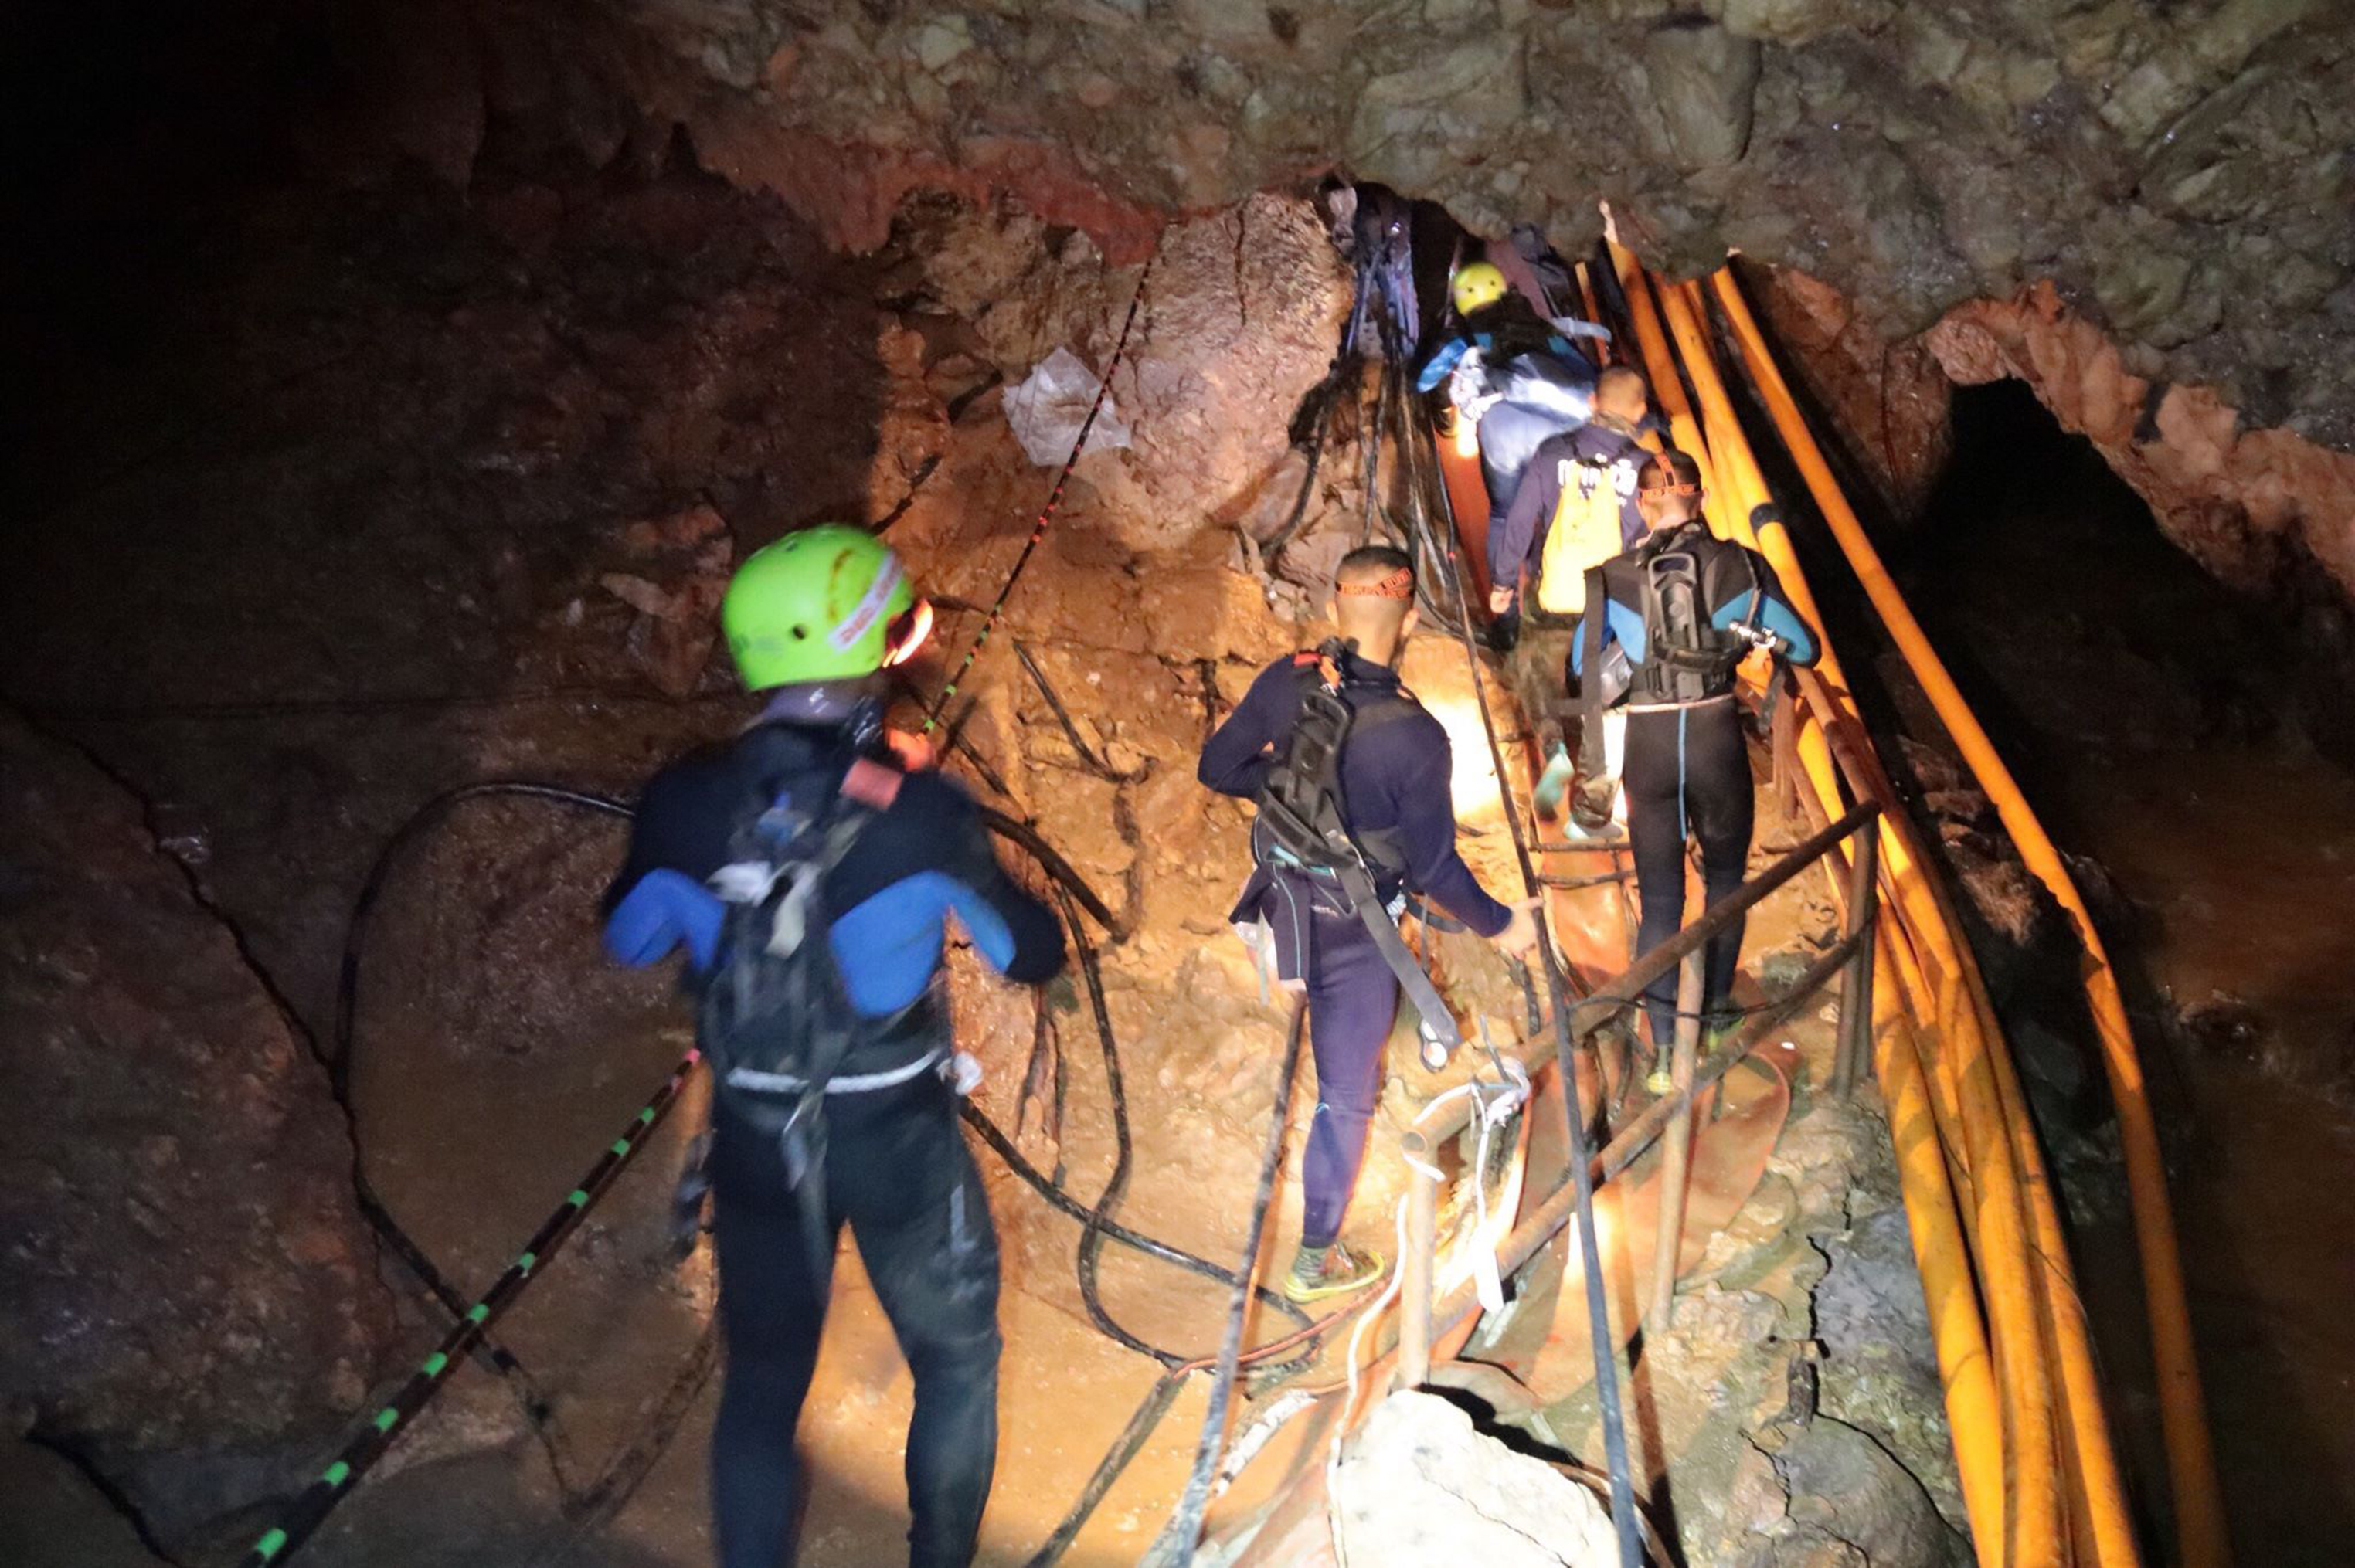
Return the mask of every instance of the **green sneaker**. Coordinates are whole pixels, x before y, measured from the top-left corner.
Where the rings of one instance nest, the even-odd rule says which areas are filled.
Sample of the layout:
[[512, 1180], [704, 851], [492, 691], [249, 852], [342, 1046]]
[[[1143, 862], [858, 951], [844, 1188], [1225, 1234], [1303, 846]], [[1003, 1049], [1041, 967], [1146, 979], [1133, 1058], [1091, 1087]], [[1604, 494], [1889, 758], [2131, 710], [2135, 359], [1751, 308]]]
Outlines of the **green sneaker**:
[[1355, 1292], [1382, 1279], [1388, 1264], [1379, 1253], [1357, 1250], [1341, 1242], [1321, 1249], [1299, 1248], [1292, 1266], [1281, 1287], [1284, 1296], [1298, 1304]]

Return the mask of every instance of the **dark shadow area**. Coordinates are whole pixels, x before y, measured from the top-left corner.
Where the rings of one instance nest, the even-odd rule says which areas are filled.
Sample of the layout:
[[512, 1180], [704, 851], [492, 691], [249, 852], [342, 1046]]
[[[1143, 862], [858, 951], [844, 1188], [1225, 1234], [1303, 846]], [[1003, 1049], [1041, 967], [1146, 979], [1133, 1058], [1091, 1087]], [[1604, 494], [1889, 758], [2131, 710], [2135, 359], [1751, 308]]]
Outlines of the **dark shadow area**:
[[[2167, 539], [2147, 508], [2083, 440], [2065, 433], [2022, 383], [1956, 389], [1954, 459], [1915, 523], [1867, 519], [1911, 606], [2075, 871], [2117, 967], [2164, 1130], [2220, 1467], [2239, 1550], [2249, 1560], [2319, 1564], [2344, 1561], [2355, 1541], [2355, 1457], [2334, 1394], [2350, 1374], [2343, 1326], [2355, 1305], [2343, 1224], [2318, 1223], [2308, 1193], [2355, 1174], [2347, 1072], [2355, 1029], [2355, 948], [2341, 935], [2355, 860], [2355, 783], [2337, 754], [2348, 694], [2309, 653], [2296, 605], [2251, 599], [2220, 585]], [[1867, 716], [1921, 823], [1939, 842], [2067, 1193], [2078, 1275], [2103, 1351], [2114, 1415], [2146, 1520], [2164, 1519], [2165, 1499], [2132, 1234], [2115, 1180], [2105, 1093], [2075, 971], [2076, 945], [2049, 898], [2025, 875], [1811, 510], [1794, 503], [1792, 530]], [[1762, 440], [1776, 493], [1789, 502], [1805, 488]]]
[[[896, 497], [869, 498], [882, 401], [880, 262], [833, 257], [783, 207], [707, 175], [672, 125], [643, 119], [602, 76], [591, 24], [558, 8], [43, 4], [10, 14], [0, 348], [14, 365], [0, 455], [0, 705], [84, 753], [146, 803], [148, 827], [312, 1045], [327, 1050], [341, 933], [371, 857], [415, 807], [445, 789], [487, 777], [546, 778], [626, 797], [661, 758], [741, 723], [742, 701], [710, 636], [719, 585], [741, 553], [821, 517], [870, 521]], [[604, 822], [490, 807], [400, 869], [386, 944], [368, 968], [368, 1071], [354, 1084], [361, 1159], [460, 1282], [480, 1287], [677, 1059], [664, 981], [609, 969], [589, 913], [617, 850]], [[591, 1457], [621, 1443], [631, 1414], [667, 1387], [695, 1340], [690, 1303], [653, 1290], [667, 1186], [649, 1176], [566, 1263], [643, 1307], [600, 1322], [596, 1289], [503, 1325]], [[320, 1395], [314, 1429], [271, 1434], [266, 1461], [232, 1409], [191, 1421], [217, 1447], [143, 1452], [134, 1436], [79, 1428], [70, 1395], [6, 1367], [45, 1442], [122, 1463], [100, 1489], [165, 1548], [236, 1549], [207, 1522], [243, 1508], [257, 1529], [339, 1441], [357, 1394]], [[450, 1515], [436, 1545], [385, 1543], [373, 1561], [522, 1561], [527, 1524], [564, 1500], [530, 1475], [518, 1499]], [[372, 1391], [440, 1335], [447, 1320], [388, 1264], [403, 1323], [363, 1376]], [[108, 1139], [59, 1103], [32, 1136], [78, 1146]], [[409, 69], [441, 48], [448, 74]], [[621, 1546], [581, 1561], [641, 1562]]]

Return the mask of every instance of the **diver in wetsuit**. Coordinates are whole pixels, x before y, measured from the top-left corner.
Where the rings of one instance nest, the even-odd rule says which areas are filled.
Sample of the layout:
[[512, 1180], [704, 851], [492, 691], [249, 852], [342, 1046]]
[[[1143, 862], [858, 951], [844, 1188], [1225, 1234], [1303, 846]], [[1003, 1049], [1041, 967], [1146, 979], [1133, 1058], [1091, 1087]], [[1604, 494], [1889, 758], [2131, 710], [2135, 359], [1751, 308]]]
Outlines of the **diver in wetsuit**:
[[[1209, 788], [1246, 800], [1259, 796], [1313, 684], [1331, 681], [1354, 715], [1339, 757], [1338, 781], [1348, 829], [1375, 863], [1374, 894], [1388, 907], [1410, 888], [1509, 953], [1527, 953], [1537, 942], [1532, 904], [1507, 906], [1488, 895], [1456, 851], [1447, 733], [1401, 685], [1391, 664], [1415, 621], [1412, 567], [1403, 551], [1371, 546], [1345, 556], [1337, 573], [1333, 618], [1350, 649], [1328, 668], [1317, 652], [1289, 656], [1269, 666], [1202, 749], [1197, 777]], [[1319, 1097], [1304, 1160], [1304, 1218], [1300, 1247], [1282, 1287], [1294, 1300], [1309, 1300], [1357, 1288], [1380, 1277], [1384, 1260], [1337, 1240], [1362, 1160], [1383, 1078], [1383, 1053], [1401, 995], [1401, 980], [1360, 911], [1327, 880], [1263, 855], [1230, 918], [1243, 926], [1266, 923], [1280, 983], [1305, 989]]]
[[[1630, 671], [1624, 777], [1629, 837], [1641, 907], [1638, 956], [1670, 938], [1684, 922], [1687, 839], [1700, 845], [1706, 903], [1714, 904], [1742, 883], [1753, 824], [1754, 801], [1742, 721], [1734, 694], [1734, 669], [1750, 649], [1763, 646], [1796, 665], [1813, 664], [1819, 650], [1815, 634], [1790, 607], [1772, 567], [1753, 551], [1712, 536], [1702, 518], [1699, 467], [1689, 454], [1672, 450], [1646, 461], [1637, 474], [1636, 503], [1650, 532], [1641, 544], [1591, 573], [1586, 617], [1572, 653], [1574, 673], [1601, 667], [1603, 650], [1614, 641], [1624, 650]], [[1603, 682], [1587, 681], [1587, 712], [1572, 806], [1573, 821], [1590, 832], [1607, 827], [1613, 780], [1604, 774], [1599, 721]], [[1714, 1035], [1725, 1027], [1744, 924], [1738, 919], [1707, 944], [1703, 1006]], [[1657, 1050], [1670, 1043], [1675, 1018], [1675, 975], [1667, 975], [1646, 991], [1643, 1001]]]
[[1568, 320], [1547, 322], [1509, 285], [1501, 268], [1484, 260], [1459, 268], [1451, 284], [1451, 299], [1461, 320], [1457, 331], [1436, 349], [1419, 375], [1415, 389], [1427, 394], [1445, 383], [1456, 418], [1477, 424], [1483, 476], [1495, 514], [1510, 506], [1535, 448], [1549, 436], [1575, 428], [1591, 418], [1596, 366], [1571, 342], [1573, 335], [1600, 334], [1601, 329]]
[[709, 1170], [728, 1362], [710, 1457], [720, 1568], [777, 1568], [793, 1561], [794, 1519], [805, 1481], [794, 1456], [794, 1427], [815, 1369], [838, 1235], [847, 1224], [914, 1379], [915, 1405], [905, 1448], [911, 1563], [921, 1568], [969, 1564], [992, 1478], [996, 1441], [998, 1247], [983, 1189], [959, 1128], [949, 1012], [935, 980], [952, 914], [983, 958], [1014, 981], [1044, 982], [1062, 967], [1064, 938], [1052, 913], [1004, 874], [970, 797], [938, 772], [907, 770], [880, 726], [885, 668], [913, 652], [930, 620], [891, 552], [864, 529], [832, 524], [790, 535], [748, 557], [728, 587], [721, 617], [741, 676], [768, 705], [737, 739], [693, 753], [655, 774], [640, 797], [625, 863], [607, 895], [607, 948], [621, 962], [646, 966], [683, 948], [698, 1007], [698, 1038], [715, 1076]]

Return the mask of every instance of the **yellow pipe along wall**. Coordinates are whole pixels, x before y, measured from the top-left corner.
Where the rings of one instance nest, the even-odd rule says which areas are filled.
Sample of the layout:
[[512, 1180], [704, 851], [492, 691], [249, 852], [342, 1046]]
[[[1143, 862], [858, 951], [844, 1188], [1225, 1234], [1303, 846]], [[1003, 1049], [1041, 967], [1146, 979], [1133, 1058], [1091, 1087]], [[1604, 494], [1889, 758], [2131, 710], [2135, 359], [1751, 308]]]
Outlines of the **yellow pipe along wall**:
[[1731, 270], [1721, 270], [1711, 281], [1753, 382], [1831, 534], [2029, 867], [2068, 914], [2085, 949], [2084, 984], [2118, 1115], [2158, 1384], [2179, 1548], [2186, 1568], [2223, 1568], [2230, 1559], [2183, 1285], [2179, 1253], [2158, 1140], [2137, 1055], [2114, 972], [2083, 897], [2051, 840], [1898, 591], [1809, 430]]
[[[1982, 1273], [1997, 1301], [2013, 1306], [2020, 1284], [2033, 1315], [2026, 1320], [1998, 1313], [1998, 1364], [2016, 1363], [2014, 1475], [2040, 1462], [2045, 1428], [2058, 1422], [2056, 1453], [2069, 1494], [2062, 1517], [2075, 1557], [2085, 1562], [2118, 1563], [2137, 1560], [2130, 1514], [2096, 1384], [2093, 1356], [2049, 1185], [2008, 1052], [1945, 889], [1902, 821], [1891, 832], [1908, 841], [1902, 880], [1913, 930], [1937, 948], [1948, 982], [1937, 1040], [1953, 1061], [1965, 1142], [1975, 1168], [1986, 1172], [1980, 1215], [1995, 1231], [1982, 1238]], [[1764, 553], [1796, 597], [1791, 579], [1804, 580], [1757, 465], [1737, 423], [1703, 329], [1700, 290], [1689, 282], [1664, 291], [1668, 318], [1724, 471], [1731, 471]], [[1876, 793], [1888, 794], [1887, 780], [1873, 768]]]

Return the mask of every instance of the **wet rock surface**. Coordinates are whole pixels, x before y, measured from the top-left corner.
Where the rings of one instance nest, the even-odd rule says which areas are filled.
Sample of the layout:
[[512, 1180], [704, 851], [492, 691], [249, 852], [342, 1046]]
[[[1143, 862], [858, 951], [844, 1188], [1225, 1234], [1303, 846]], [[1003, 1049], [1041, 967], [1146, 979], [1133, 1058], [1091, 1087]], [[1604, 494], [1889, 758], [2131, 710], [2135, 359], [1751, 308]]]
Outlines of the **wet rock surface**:
[[1346, 1445], [1333, 1485], [1334, 1506], [1348, 1563], [1374, 1568], [1456, 1561], [1482, 1563], [1502, 1568], [1599, 1568], [1618, 1560], [1609, 1516], [1592, 1493], [1540, 1459], [1512, 1452], [1497, 1440], [1476, 1432], [1465, 1412], [1436, 1395], [1403, 1391], [1381, 1402]]
[[135, 800], [80, 756], [0, 715], [0, 1094], [18, 1110], [18, 1128], [0, 1153], [0, 1289], [10, 1304], [0, 1331], [0, 1383], [41, 1438], [81, 1456], [168, 1541], [328, 1438], [366, 1392], [390, 1331], [389, 1298], [375, 1277], [374, 1245], [353, 1204], [350, 1144], [320, 1069], [240, 953], [229, 928], [196, 899], [182, 871], [154, 846]]

